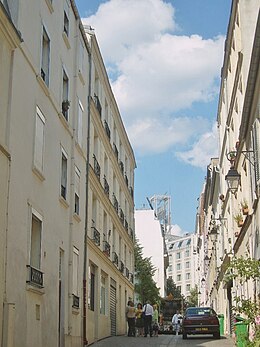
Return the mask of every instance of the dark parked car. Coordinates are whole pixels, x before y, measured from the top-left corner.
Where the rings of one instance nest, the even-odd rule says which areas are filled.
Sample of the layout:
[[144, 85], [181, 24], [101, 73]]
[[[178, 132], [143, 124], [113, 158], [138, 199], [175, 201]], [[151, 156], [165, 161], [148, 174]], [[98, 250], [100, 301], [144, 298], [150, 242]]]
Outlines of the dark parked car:
[[188, 307], [185, 312], [182, 323], [182, 329], [183, 339], [187, 339], [187, 335], [190, 334], [194, 335], [197, 334], [213, 334], [214, 337], [220, 339], [220, 329], [218, 317], [216, 313], [212, 308], [208, 307]]

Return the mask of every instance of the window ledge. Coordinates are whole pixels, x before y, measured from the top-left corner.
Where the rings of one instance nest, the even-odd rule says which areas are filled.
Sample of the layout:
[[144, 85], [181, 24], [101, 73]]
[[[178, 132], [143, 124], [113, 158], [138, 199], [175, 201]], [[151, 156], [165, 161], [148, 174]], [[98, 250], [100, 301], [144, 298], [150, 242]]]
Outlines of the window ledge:
[[67, 35], [64, 31], [62, 34], [62, 36], [64, 41], [67, 48], [70, 49], [71, 47], [68, 36]]
[[26, 286], [26, 290], [37, 294], [41, 295], [45, 294], [45, 289], [43, 288], [38, 287], [33, 285], [29, 283], [27, 283]]
[[37, 177], [43, 182], [45, 179], [45, 178], [42, 172], [38, 169], [36, 168], [38, 167], [33, 166], [32, 170]]
[[72, 314], [77, 315], [80, 313], [80, 308], [79, 308], [72, 306]]
[[49, 0], [45, 0], [51, 14], [52, 13], [54, 12], [54, 9], [51, 1]]
[[61, 196], [60, 195], [59, 200], [64, 207], [68, 208], [69, 206], [68, 202]]
[[80, 216], [76, 213], [73, 214], [74, 219], [78, 222], [81, 222], [81, 220]]
[[42, 88], [47, 97], [50, 97], [50, 92], [48, 87], [45, 82], [40, 75], [39, 73], [36, 77], [37, 79], [37, 80]]

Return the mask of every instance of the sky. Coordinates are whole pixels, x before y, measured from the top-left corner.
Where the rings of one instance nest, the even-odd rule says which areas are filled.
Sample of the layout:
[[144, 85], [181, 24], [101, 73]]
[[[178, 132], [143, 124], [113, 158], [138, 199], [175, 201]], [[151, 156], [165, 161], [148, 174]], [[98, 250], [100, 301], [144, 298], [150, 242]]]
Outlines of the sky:
[[174, 232], [181, 234], [195, 231], [195, 223], [198, 201], [205, 179], [207, 167], [211, 158], [218, 156], [218, 132], [216, 124], [221, 68], [223, 63], [225, 38], [227, 30], [232, 0], [108, 0], [75, 0], [83, 23], [91, 26], [94, 30], [113, 90], [129, 139], [134, 151], [137, 165], [135, 172], [135, 209], [148, 207], [147, 199], [155, 195], [169, 195], [171, 199], [171, 218]]

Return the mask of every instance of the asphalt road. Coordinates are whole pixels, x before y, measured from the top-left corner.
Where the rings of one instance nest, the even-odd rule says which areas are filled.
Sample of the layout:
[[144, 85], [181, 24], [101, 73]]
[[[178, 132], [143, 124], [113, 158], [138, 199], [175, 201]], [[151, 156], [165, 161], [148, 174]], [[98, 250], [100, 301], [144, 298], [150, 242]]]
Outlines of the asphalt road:
[[234, 341], [229, 337], [221, 337], [221, 339], [213, 339], [210, 335], [200, 336], [196, 336], [188, 335], [188, 340], [183, 340], [181, 335], [176, 336], [174, 335], [159, 335], [159, 337], [151, 337], [153, 338], [119, 336], [110, 337], [98, 342], [91, 344], [91, 347], [143, 347], [147, 346], [160, 347], [190, 347], [188, 346], [197, 347], [234, 347], [235, 345]]

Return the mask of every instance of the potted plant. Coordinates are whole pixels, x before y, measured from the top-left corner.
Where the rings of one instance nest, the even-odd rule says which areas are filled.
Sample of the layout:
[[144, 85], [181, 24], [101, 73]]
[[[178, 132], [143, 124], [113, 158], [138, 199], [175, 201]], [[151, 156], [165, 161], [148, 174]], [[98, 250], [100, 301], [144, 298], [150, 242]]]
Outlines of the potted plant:
[[241, 204], [243, 215], [247, 215], [249, 211], [248, 204], [246, 200], [244, 199], [242, 203], [241, 201]]
[[243, 217], [240, 211], [239, 213], [234, 216], [234, 218], [237, 223], [238, 227], [242, 227], [243, 223]]

